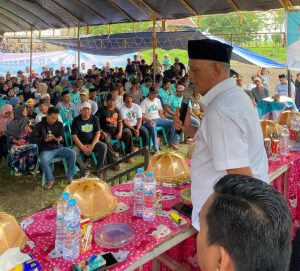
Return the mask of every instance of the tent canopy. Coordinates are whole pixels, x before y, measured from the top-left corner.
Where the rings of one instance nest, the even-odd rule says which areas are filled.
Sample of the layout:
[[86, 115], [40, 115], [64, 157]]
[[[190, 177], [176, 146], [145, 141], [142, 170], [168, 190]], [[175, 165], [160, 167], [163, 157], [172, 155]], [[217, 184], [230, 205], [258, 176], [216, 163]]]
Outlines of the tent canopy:
[[[88, 37], [84, 37], [80, 39], [81, 44], [80, 48], [81, 52], [96, 55], [116, 56], [146, 50], [152, 48], [152, 32], [141, 32], [137, 33], [116, 34]], [[215, 39], [233, 46], [233, 52], [232, 59], [243, 63], [272, 68], [286, 68], [286, 66], [282, 64], [262, 56], [251, 51], [230, 43], [222, 39], [215, 37], [208, 33], [202, 33], [198, 31], [177, 31], [173, 32], [157, 32], [157, 47], [165, 50], [178, 49], [182, 49], [186, 50], [187, 46], [188, 40], [193, 39], [201, 39], [207, 37], [213, 39]], [[73, 38], [67, 39], [47, 39], [46, 37], [43, 41], [62, 46], [68, 49], [77, 50], [77, 39]]]
[[[37, 30], [65, 28], [77, 26], [79, 21], [81, 26], [94, 25], [101, 25], [130, 22], [147, 21], [153, 19], [153, 13], [155, 13], [158, 20], [165, 19], [177, 19], [196, 15], [226, 13], [238, 11], [251, 11], [256, 10], [263, 11], [273, 9], [281, 8], [284, 1], [276, 0], [253, 0], [249, 1], [241, 0], [144, 0], [0, 0], [0, 33], [9, 32]], [[290, 5], [296, 5], [297, 0], [289, 0]]]

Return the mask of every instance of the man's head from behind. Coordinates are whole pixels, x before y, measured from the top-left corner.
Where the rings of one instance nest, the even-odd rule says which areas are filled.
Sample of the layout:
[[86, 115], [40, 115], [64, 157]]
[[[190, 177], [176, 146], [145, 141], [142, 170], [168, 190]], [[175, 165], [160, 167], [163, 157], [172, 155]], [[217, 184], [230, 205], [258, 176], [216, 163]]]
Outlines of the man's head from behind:
[[204, 205], [200, 213], [200, 222], [201, 226], [197, 238], [197, 252], [199, 265], [202, 271], [284, 271], [288, 270], [291, 250], [291, 220], [288, 207], [283, 197], [277, 191], [267, 184], [257, 179], [251, 177], [240, 175], [227, 175], [218, 181], [214, 187], [214, 192], [208, 199]]

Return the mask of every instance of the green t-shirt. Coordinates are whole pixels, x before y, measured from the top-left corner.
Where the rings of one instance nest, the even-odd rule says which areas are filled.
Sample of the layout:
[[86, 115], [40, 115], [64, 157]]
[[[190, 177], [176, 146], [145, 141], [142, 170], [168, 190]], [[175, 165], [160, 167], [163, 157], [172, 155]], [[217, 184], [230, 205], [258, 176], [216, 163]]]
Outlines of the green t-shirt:
[[170, 104], [173, 94], [170, 94], [169, 91], [162, 88], [160, 88], [158, 94], [161, 98], [162, 102], [163, 105], [168, 104]]

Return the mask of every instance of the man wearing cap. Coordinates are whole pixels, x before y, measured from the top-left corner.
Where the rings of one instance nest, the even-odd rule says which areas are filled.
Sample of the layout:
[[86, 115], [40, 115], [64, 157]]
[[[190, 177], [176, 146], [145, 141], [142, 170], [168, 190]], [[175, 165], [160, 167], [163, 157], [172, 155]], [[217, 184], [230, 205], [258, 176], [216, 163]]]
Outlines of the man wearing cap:
[[141, 106], [143, 117], [143, 124], [147, 129], [152, 140], [153, 144], [153, 153], [157, 152], [159, 148], [157, 138], [157, 132], [156, 127], [162, 127], [170, 130], [170, 134], [169, 147], [177, 150], [180, 148], [176, 145], [178, 142], [178, 138], [176, 134], [175, 135], [175, 130], [173, 126], [173, 121], [165, 117], [163, 113], [163, 109], [160, 100], [157, 98], [158, 92], [154, 87], [149, 87], [149, 96], [141, 102]]
[[251, 95], [253, 102], [254, 105], [256, 106], [258, 102], [262, 100], [267, 97], [270, 97], [269, 91], [262, 83], [262, 81], [260, 77], [255, 77], [254, 80], [255, 85], [256, 83], [256, 87], [251, 90]]
[[35, 100], [31, 98], [26, 101], [25, 105], [27, 109], [27, 117], [29, 120], [29, 125], [31, 129], [34, 125], [36, 116], [37, 116], [37, 113], [34, 111], [35, 107], [34, 108], [35, 104]]
[[214, 40], [206, 39], [200, 40], [190, 40], [188, 44], [189, 64], [190, 68], [189, 77], [195, 88], [202, 95], [201, 106], [204, 111], [204, 117], [199, 129], [192, 125], [190, 119], [190, 110], [189, 108], [183, 126], [179, 119], [179, 109], [174, 119], [175, 128], [181, 129], [189, 136], [195, 139], [195, 151], [193, 155], [191, 169], [191, 192], [193, 207], [192, 222], [194, 227], [198, 230], [200, 229], [198, 215], [201, 208], [206, 200], [213, 191], [214, 184], [222, 177], [227, 174], [239, 174], [253, 176], [266, 182], [269, 182], [268, 173], [268, 162], [264, 146], [262, 133], [257, 112], [248, 96], [237, 87], [233, 78], [230, 78], [230, 61], [232, 50], [231, 46]]
[[89, 89], [88, 89], [84, 86], [82, 86], [80, 92], [80, 102], [76, 104], [75, 113], [77, 115], [81, 114], [80, 113], [81, 104], [85, 102], [88, 102], [91, 106], [92, 113], [93, 115], [98, 111], [98, 107], [97, 103], [89, 99]]
[[170, 56], [166, 53], [165, 55], [164, 53], [164, 57], [162, 65], [163, 65], [164, 71], [164, 72], [170, 70], [171, 66], [171, 61], [168, 57]]
[[89, 175], [89, 171], [82, 158], [80, 153], [83, 153], [85, 157], [89, 157], [93, 151], [96, 153], [97, 161], [97, 170], [100, 172], [103, 167], [106, 156], [107, 151], [107, 147], [105, 143], [99, 141], [101, 130], [98, 118], [91, 113], [91, 106], [89, 102], [83, 102], [80, 106], [80, 115], [74, 118], [72, 125], [71, 132], [74, 143], [73, 149], [76, 153], [76, 160], [79, 166], [80, 171], [82, 175], [86, 177]]
[[185, 65], [181, 62], [180, 61], [178, 57], [175, 57], [174, 62], [174, 64], [173, 64], [175, 68], [179, 71], [179, 74], [182, 78], [186, 73], [186, 69]]
[[[278, 82], [275, 88], [275, 94], [280, 94], [282, 96], [288, 96], [288, 79], [286, 75], [285, 74], [281, 74], [280, 76], [279, 74], [279, 84]], [[293, 98], [295, 95], [295, 86], [293, 82], [290, 82], [291, 90], [291, 97]]]
[[[120, 140], [124, 142], [125, 148], [125, 155], [129, 154], [133, 152], [133, 148], [132, 135], [131, 131], [127, 128], [123, 128], [122, 120], [120, 111], [116, 108], [116, 104], [118, 97], [117, 95], [113, 95], [112, 93], [108, 93], [106, 99], [106, 106], [100, 108], [96, 114], [98, 116], [101, 127], [103, 131], [102, 138], [106, 143], [110, 143], [114, 139]], [[129, 159], [128, 162], [134, 161], [133, 159]]]

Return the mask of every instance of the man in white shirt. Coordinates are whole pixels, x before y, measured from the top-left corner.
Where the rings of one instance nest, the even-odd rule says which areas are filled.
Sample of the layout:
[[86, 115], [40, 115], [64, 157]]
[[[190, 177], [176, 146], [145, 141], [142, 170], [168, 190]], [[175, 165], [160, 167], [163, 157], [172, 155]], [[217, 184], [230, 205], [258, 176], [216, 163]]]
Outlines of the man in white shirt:
[[142, 138], [143, 147], [147, 148], [148, 150], [149, 142], [149, 134], [147, 129], [143, 126], [142, 125], [142, 111], [140, 106], [132, 102], [132, 95], [126, 92], [123, 96], [124, 104], [121, 108], [121, 116], [123, 123], [123, 125], [131, 130], [133, 136]]
[[98, 111], [98, 107], [97, 103], [89, 99], [89, 90], [84, 86], [82, 86], [80, 92], [80, 101], [77, 105], [76, 103], [75, 111], [75, 115], [78, 116], [80, 113], [81, 104], [85, 102], [89, 102], [90, 106], [91, 104], [91, 109], [93, 116]]
[[[285, 74], [281, 74], [280, 76], [279, 74], [279, 83], [276, 85], [275, 90], [275, 94], [280, 94], [282, 96], [288, 96], [288, 80], [286, 75]], [[291, 96], [292, 98], [295, 97], [295, 86], [293, 82], [291, 82]]]
[[189, 62], [190, 69], [189, 76], [195, 88], [203, 97], [201, 100], [201, 105], [204, 111], [204, 117], [199, 129], [190, 124], [190, 113], [189, 109], [183, 126], [179, 119], [179, 111], [174, 117], [174, 122], [176, 129], [182, 129], [189, 137], [195, 137], [195, 151], [192, 159], [191, 174], [191, 191], [193, 207], [192, 221], [194, 226], [198, 231], [200, 228], [198, 217], [199, 212], [207, 198], [213, 191], [214, 184], [222, 177], [227, 174], [240, 174], [249, 176], [253, 176], [266, 182], [269, 182], [268, 175], [268, 162], [264, 146], [264, 142], [257, 112], [251, 101], [245, 92], [240, 91], [240, 89], [235, 83], [234, 79], [230, 78], [230, 62], [232, 47], [217, 41], [208, 39], [201, 40], [190, 40], [188, 44]]
[[154, 153], [158, 151], [159, 145], [158, 147], [156, 126], [165, 128], [170, 130], [170, 137], [169, 146], [174, 149], [178, 150], [180, 148], [176, 144], [178, 140], [174, 129], [172, 120], [168, 119], [164, 116], [162, 106], [160, 100], [157, 98], [158, 92], [154, 87], [149, 87], [149, 97], [143, 100], [140, 105], [142, 110], [143, 118], [144, 123], [143, 124], [147, 129], [152, 140], [153, 144], [153, 151]]
[[[39, 112], [37, 114], [35, 118], [35, 124], [39, 123], [42, 119], [42, 118], [47, 116], [48, 109], [50, 108], [50, 104], [47, 100], [43, 99], [40, 99], [38, 105]], [[63, 123], [63, 121], [60, 115], [58, 117], [58, 121]]]

